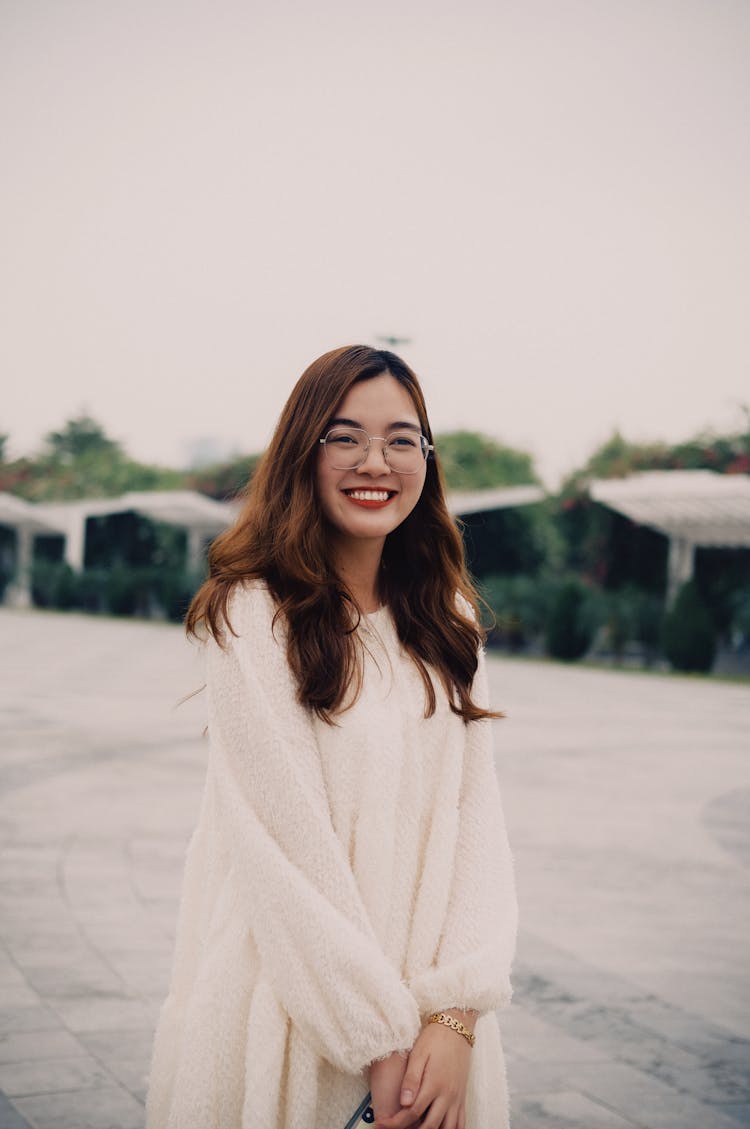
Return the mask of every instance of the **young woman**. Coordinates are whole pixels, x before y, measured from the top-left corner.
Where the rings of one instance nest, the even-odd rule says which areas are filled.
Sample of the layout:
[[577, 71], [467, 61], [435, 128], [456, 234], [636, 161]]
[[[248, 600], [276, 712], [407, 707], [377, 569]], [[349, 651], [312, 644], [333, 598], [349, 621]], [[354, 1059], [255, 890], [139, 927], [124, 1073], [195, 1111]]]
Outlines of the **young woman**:
[[209, 577], [191, 604], [186, 626], [206, 639], [210, 753], [201, 811], [186, 859], [171, 986], [158, 1022], [147, 1105], [147, 1129], [344, 1129], [369, 1089], [376, 1125], [385, 1129], [503, 1129], [509, 1124], [505, 1069], [495, 1009], [508, 1003], [516, 927], [514, 876], [495, 773], [481, 631], [458, 532], [448, 512], [422, 393], [413, 371], [392, 353], [354, 345], [329, 352], [308, 367], [291, 394], [236, 524], [211, 546]]

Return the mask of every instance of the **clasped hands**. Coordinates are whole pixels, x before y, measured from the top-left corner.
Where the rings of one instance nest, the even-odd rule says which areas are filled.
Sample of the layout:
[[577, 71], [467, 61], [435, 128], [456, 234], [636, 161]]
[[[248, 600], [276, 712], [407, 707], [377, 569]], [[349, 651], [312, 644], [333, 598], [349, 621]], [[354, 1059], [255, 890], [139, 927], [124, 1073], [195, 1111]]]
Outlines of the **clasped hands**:
[[[375, 1118], [374, 1129], [407, 1129], [411, 1126], [419, 1126], [423, 1129], [465, 1129], [465, 1100], [472, 1049], [464, 1037], [442, 1024], [432, 1023], [424, 1026], [407, 1057], [397, 1053], [370, 1065], [370, 1087]], [[459, 1012], [451, 1009], [450, 1013], [472, 1028], [476, 1012]]]

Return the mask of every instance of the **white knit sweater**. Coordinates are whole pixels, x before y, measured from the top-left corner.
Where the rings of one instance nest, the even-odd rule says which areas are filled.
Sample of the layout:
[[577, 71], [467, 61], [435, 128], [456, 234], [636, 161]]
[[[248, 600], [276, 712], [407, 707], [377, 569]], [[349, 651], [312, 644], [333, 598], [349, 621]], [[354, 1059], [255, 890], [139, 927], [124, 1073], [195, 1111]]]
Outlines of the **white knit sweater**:
[[[490, 722], [464, 723], [452, 713], [439, 686], [436, 714], [424, 719], [424, 688], [415, 666], [402, 651], [388, 610], [364, 618], [359, 630], [366, 645], [364, 686], [357, 703], [332, 728], [298, 704], [286, 657], [283, 625], [270, 628], [275, 606], [263, 584], [236, 587], [229, 613], [237, 638], [228, 633], [226, 650], [206, 642], [210, 752], [201, 812], [186, 858], [170, 991], [161, 1011], [155, 1039], [147, 1105], [147, 1129], [342, 1129], [367, 1090], [370, 1061], [413, 1045], [426, 1015], [445, 1007], [479, 1010], [467, 1095], [467, 1129], [505, 1129], [508, 1124], [507, 1091], [496, 1009], [508, 1003], [517, 914], [513, 871], [494, 766]], [[487, 702], [485, 661], [481, 655], [474, 698]]]

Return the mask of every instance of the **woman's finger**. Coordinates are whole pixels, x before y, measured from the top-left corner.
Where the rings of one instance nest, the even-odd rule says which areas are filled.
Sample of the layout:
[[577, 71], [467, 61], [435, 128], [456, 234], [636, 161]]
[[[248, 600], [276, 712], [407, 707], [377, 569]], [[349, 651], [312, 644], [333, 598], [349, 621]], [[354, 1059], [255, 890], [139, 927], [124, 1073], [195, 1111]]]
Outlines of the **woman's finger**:
[[[449, 1107], [444, 1098], [437, 1097], [431, 1104], [421, 1125], [426, 1129], [443, 1129], [445, 1119], [448, 1113]], [[453, 1126], [446, 1125], [444, 1129], [453, 1129]]]
[[412, 1051], [409, 1056], [403, 1079], [401, 1084], [400, 1099], [402, 1106], [411, 1106], [417, 1098], [421, 1087], [425, 1069], [428, 1061], [428, 1056], [416, 1054]]
[[411, 1126], [425, 1124], [421, 1121], [422, 1116], [429, 1107], [434, 1095], [429, 1095], [421, 1092], [412, 1105], [404, 1108], [392, 1117], [377, 1119], [375, 1129], [407, 1129]]

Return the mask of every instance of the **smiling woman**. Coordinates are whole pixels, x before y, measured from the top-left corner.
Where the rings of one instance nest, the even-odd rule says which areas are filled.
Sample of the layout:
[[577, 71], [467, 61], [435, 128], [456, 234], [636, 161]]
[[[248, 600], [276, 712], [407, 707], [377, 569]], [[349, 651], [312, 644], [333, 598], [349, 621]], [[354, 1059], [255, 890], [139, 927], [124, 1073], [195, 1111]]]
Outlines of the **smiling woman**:
[[156, 1034], [147, 1109], [149, 1129], [345, 1129], [370, 1089], [373, 1121], [384, 1129], [506, 1129], [508, 1112], [503, 1056], [494, 1009], [508, 1003], [517, 918], [514, 879], [494, 765], [481, 632], [460, 538], [448, 511], [421, 388], [412, 370], [391, 353], [354, 345], [325, 354], [309, 367], [293, 389], [236, 525], [213, 543], [208, 579], [189, 608], [187, 628], [205, 639], [211, 748], [202, 810], [186, 864], [171, 987]]

